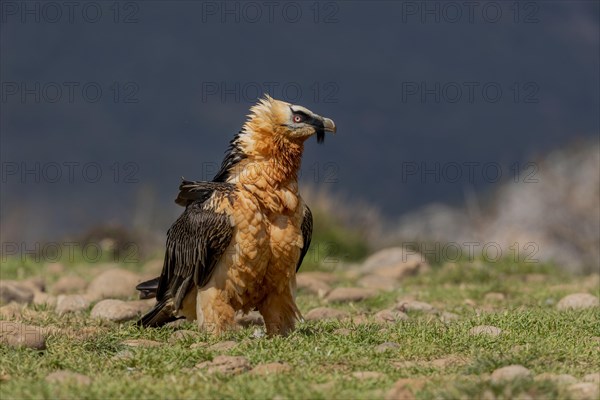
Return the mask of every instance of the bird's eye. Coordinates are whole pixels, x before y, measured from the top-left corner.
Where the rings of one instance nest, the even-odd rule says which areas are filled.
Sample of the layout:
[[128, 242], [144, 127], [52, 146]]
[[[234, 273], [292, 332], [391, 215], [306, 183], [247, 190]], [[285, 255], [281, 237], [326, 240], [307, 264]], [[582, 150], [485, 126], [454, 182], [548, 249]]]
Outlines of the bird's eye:
[[298, 123], [302, 122], [302, 117], [300, 115], [296, 114], [293, 117], [293, 121], [296, 123]]

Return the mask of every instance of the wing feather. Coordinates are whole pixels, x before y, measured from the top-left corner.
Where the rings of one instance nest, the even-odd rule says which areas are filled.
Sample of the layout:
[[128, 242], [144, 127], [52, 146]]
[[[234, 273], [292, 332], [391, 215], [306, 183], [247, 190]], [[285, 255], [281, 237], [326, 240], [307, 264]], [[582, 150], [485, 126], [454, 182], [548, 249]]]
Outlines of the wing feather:
[[303, 260], [309, 248], [311, 241], [312, 237], [313, 223], [313, 218], [312, 213], [309, 207], [305, 205], [304, 208], [304, 214], [303, 221], [301, 225], [301, 230], [304, 244], [301, 253], [296, 269], [296, 273], [300, 268]]
[[217, 197], [211, 201], [202, 202], [198, 200], [192, 202], [170, 228], [167, 234], [167, 244], [164, 264], [157, 291], [157, 302], [169, 297], [173, 299], [175, 309], [179, 309], [184, 297], [194, 284], [200, 287], [204, 286], [210, 278], [214, 268], [232, 239], [232, 228], [226, 214], [216, 212], [211, 205], [219, 201], [228, 201], [225, 194], [219, 191], [215, 191], [212, 196]]
[[137, 322], [143, 326], [159, 326], [178, 318], [176, 313], [193, 284], [202, 287], [208, 282], [217, 263], [232, 239], [232, 228], [227, 215], [216, 211], [215, 205], [222, 201], [231, 201], [234, 194], [233, 185], [225, 183], [182, 181], [176, 203], [187, 208], [168, 230], [166, 249], [161, 277], [137, 285], [142, 297], [147, 298], [156, 297], [157, 304]]

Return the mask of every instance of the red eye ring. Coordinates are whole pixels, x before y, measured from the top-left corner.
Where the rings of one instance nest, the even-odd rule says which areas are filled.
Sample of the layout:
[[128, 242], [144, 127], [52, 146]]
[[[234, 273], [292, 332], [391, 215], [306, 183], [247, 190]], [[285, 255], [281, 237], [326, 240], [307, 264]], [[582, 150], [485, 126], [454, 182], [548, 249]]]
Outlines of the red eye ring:
[[296, 123], [298, 123], [302, 121], [302, 117], [298, 115], [294, 115], [293, 120]]

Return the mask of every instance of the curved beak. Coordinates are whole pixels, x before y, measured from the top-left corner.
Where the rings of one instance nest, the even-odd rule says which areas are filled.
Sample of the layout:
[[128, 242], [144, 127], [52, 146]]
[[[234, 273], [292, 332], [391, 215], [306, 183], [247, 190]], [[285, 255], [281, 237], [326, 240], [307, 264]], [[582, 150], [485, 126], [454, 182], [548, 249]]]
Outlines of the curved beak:
[[328, 118], [323, 118], [324, 131], [329, 132], [336, 133], [336, 126], [333, 120], [332, 120]]

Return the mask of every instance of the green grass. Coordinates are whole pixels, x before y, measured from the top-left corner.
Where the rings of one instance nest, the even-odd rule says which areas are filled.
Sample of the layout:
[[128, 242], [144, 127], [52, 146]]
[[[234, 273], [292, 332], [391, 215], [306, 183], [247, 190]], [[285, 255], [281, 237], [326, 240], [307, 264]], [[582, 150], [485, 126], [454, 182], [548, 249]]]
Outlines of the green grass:
[[[411, 297], [430, 303], [440, 310], [455, 313], [460, 318], [444, 325], [436, 314], [411, 313], [408, 320], [386, 325], [369, 322], [360, 324], [344, 321], [301, 323], [293, 334], [285, 338], [256, 338], [253, 327], [234, 332], [218, 338], [202, 332], [198, 340], [212, 344], [222, 340], [235, 340], [239, 345], [223, 354], [245, 356], [253, 366], [282, 360], [293, 368], [290, 372], [272, 376], [258, 376], [247, 373], [233, 376], [207, 374], [193, 366], [221, 354], [204, 348], [189, 349], [194, 340], [172, 344], [167, 341], [175, 328], [140, 329], [132, 323], [112, 324], [90, 320], [87, 315], [58, 317], [55, 313], [42, 307], [30, 307], [32, 311], [24, 313], [23, 322], [74, 332], [71, 336], [58, 333], [50, 335], [44, 352], [0, 346], [0, 375], [9, 376], [0, 386], [1, 399], [34, 398], [248, 398], [382, 399], [399, 378], [424, 379], [425, 385], [415, 392], [416, 398], [429, 399], [477, 398], [492, 395], [506, 399], [525, 394], [535, 398], [570, 398], [566, 389], [553, 383], [524, 380], [501, 385], [493, 385], [487, 378], [497, 367], [520, 363], [536, 375], [545, 372], [570, 374], [579, 379], [590, 373], [598, 372], [600, 363], [600, 318], [598, 309], [563, 312], [556, 311], [556, 302], [566, 294], [584, 291], [598, 295], [597, 279], [593, 278], [568, 276], [547, 265], [534, 266], [502, 264], [465, 263], [458, 265], [448, 265], [408, 279], [394, 292], [383, 293], [376, 298], [351, 304], [331, 305], [308, 293], [300, 292], [297, 300], [303, 313], [317, 306], [331, 306], [348, 311], [355, 315], [371, 315], [382, 309], [392, 307], [399, 298]], [[64, 369], [84, 374], [94, 379], [90, 386], [48, 383], [43, 379], [51, 372]], [[469, 329], [478, 325], [494, 325], [505, 332], [497, 337], [468, 335]], [[128, 339], [151, 339], [165, 344], [152, 348], [130, 348], [121, 343]], [[356, 371], [377, 371], [384, 375], [375, 380], [357, 380], [350, 375]], [[484, 295], [490, 291], [503, 293], [507, 299], [502, 302], [487, 301]], [[376, 352], [375, 347], [385, 342], [395, 342], [400, 346], [383, 353]], [[433, 360], [456, 359], [461, 361], [442, 366]], [[113, 357], [126, 350], [131, 352], [131, 358], [119, 359]], [[84, 276], [86, 270], [81, 267], [73, 271]], [[338, 332], [341, 327], [351, 332], [345, 336]], [[342, 279], [339, 285], [348, 285], [352, 280]], [[86, 329], [91, 336], [80, 335]], [[184, 328], [197, 329], [189, 323]]]

